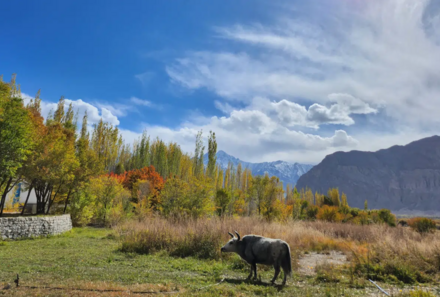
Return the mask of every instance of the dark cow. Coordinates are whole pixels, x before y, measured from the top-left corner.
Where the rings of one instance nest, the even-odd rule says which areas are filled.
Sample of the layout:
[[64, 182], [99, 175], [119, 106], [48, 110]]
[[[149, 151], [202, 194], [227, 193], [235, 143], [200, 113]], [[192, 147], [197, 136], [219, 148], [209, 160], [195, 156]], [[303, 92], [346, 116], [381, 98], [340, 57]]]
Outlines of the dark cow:
[[271, 283], [274, 284], [280, 272], [280, 266], [284, 272], [284, 277], [282, 285], [285, 285], [286, 281], [286, 277], [292, 273], [290, 247], [285, 241], [278, 239], [273, 239], [255, 235], [247, 235], [240, 239], [240, 236], [236, 230], [237, 239], [232, 233], [228, 232], [232, 239], [221, 248], [221, 252], [232, 252], [236, 253], [244, 260], [251, 265], [251, 271], [247, 279], [251, 279], [254, 272], [254, 279], [257, 280], [257, 270], [256, 264], [273, 265], [275, 273]]

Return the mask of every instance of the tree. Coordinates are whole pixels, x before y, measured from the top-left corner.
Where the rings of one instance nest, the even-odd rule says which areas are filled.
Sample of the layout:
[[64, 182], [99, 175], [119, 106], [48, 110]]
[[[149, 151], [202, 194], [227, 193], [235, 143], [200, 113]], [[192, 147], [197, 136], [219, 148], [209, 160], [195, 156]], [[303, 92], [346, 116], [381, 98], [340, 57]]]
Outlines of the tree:
[[208, 139], [208, 161], [207, 172], [209, 177], [213, 178], [216, 167], [216, 160], [217, 146], [215, 134], [211, 131], [210, 130], [210, 135]]
[[310, 204], [308, 205], [313, 205], [315, 204], [314, 197], [313, 193], [310, 188], [307, 188], [306, 192], [305, 193], [305, 200]]
[[256, 202], [259, 216], [260, 214], [261, 216], [262, 210], [263, 206], [264, 208], [264, 203], [266, 187], [269, 183], [269, 179], [268, 175], [263, 176], [265, 177], [260, 176], [256, 176], [254, 180], [254, 186], [256, 197]]
[[332, 201], [333, 205], [339, 207], [341, 204], [339, 193], [339, 190], [336, 188], [332, 188], [328, 190], [328, 195], [329, 197]]
[[94, 130], [92, 134], [91, 145], [92, 150], [94, 151], [98, 158], [99, 163], [103, 166], [104, 170], [108, 172], [114, 172], [116, 166], [118, 162], [118, 156], [121, 151], [122, 145], [122, 138], [119, 134], [119, 131], [117, 127], [114, 127], [108, 123], [104, 123], [102, 118], [99, 123], [94, 125]]
[[[75, 146], [75, 152], [79, 165], [74, 172], [74, 178], [72, 182], [68, 186], [67, 195], [65, 200], [64, 213], [66, 212], [68, 205], [70, 201], [70, 196], [75, 193], [78, 189], [82, 189], [89, 180], [90, 178], [98, 175], [103, 173], [103, 164], [100, 164], [97, 156], [90, 146], [89, 133], [87, 132], [88, 120], [88, 116], [87, 112], [85, 112], [82, 123], [81, 132], [80, 136], [76, 142]], [[71, 127], [73, 128], [77, 126], [76, 125]]]
[[18, 173], [29, 156], [34, 145], [31, 120], [28, 110], [24, 106], [20, 95], [16, 90], [15, 79], [15, 75], [9, 85], [0, 81], [0, 191], [1, 196], [0, 203], [0, 215], [2, 215], [7, 193], [12, 189], [21, 178], [21, 173]]
[[348, 208], [349, 206], [347, 201], [347, 197], [345, 193], [342, 193], [341, 200], [341, 206]]
[[231, 196], [229, 192], [224, 189], [219, 189], [216, 191], [215, 202], [216, 208], [218, 213], [220, 216], [224, 216], [229, 205], [231, 201]]
[[194, 167], [193, 165], [194, 172], [194, 176], [199, 177], [204, 174], [204, 166], [203, 162], [204, 148], [202, 141], [202, 131], [199, 131], [196, 136], [196, 141], [194, 159]]
[[[280, 188], [279, 178], [272, 176], [269, 181], [265, 183], [266, 186], [264, 192], [264, 198], [261, 208], [264, 216], [269, 219], [272, 219], [276, 217], [280, 214], [280, 207], [277, 207], [277, 201], [279, 201], [278, 197], [278, 193], [282, 193], [283, 189], [282, 188], [282, 184]], [[268, 179], [268, 175], [266, 175], [264, 179]]]
[[120, 207], [124, 204], [125, 200], [127, 201], [130, 196], [127, 190], [125, 190], [115, 177], [108, 175], [99, 177], [95, 178], [92, 178], [90, 184], [92, 193], [96, 197], [95, 204], [95, 217], [98, 222], [107, 225], [110, 212], [111, 212], [112, 208]]
[[167, 216], [179, 216], [197, 218], [211, 213], [214, 209], [212, 202], [212, 196], [213, 189], [212, 184], [203, 178], [193, 177], [187, 182], [180, 179], [172, 178], [167, 179], [164, 188], [161, 192], [161, 197], [162, 203], [160, 208], [163, 214]]
[[51, 206], [61, 191], [65, 190], [65, 186], [70, 184], [75, 178], [75, 171], [79, 165], [78, 159], [75, 154], [74, 135], [63, 129], [60, 123], [55, 122], [48, 127], [46, 134], [36, 148], [36, 153], [32, 155], [32, 162], [30, 167], [27, 171], [27, 180], [33, 181], [37, 200], [37, 213], [40, 214], [49, 212]]
[[151, 207], [156, 210], [161, 202], [160, 197], [160, 193], [164, 186], [164, 180], [155, 169], [153, 165], [140, 169], [136, 169], [124, 172], [123, 175], [109, 174], [119, 180], [126, 189], [132, 194], [131, 198], [133, 203], [138, 203], [138, 199], [137, 192], [133, 190], [135, 185], [139, 180], [144, 181], [149, 181], [150, 185], [150, 193], [149, 198]]
[[[56, 117], [47, 119], [45, 128], [41, 130], [37, 138], [38, 140], [32, 155], [29, 157], [29, 161], [26, 166], [25, 175], [28, 182], [33, 185], [36, 194], [37, 202], [37, 214], [48, 213], [54, 202], [58, 202], [67, 192], [68, 186], [75, 180], [75, 172], [79, 165], [75, 149], [75, 132], [76, 126], [73, 126], [70, 118], [65, 116], [63, 99], [62, 98], [55, 113]], [[35, 127], [41, 127], [41, 116], [38, 116], [38, 105], [40, 104], [35, 102], [28, 107], [34, 113]]]
[[364, 210], [367, 211], [368, 209], [368, 204], [367, 200], [365, 200], [364, 205]]

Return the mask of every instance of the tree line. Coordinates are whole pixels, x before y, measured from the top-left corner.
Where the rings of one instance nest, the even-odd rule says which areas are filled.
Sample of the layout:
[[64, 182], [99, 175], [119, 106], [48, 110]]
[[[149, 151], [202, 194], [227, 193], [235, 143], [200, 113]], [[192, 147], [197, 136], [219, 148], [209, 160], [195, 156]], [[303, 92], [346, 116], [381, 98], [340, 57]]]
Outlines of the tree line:
[[[353, 221], [360, 214], [367, 217], [358, 222], [371, 221], [371, 212], [354, 211], [349, 207], [345, 193], [340, 196], [338, 189], [330, 189], [326, 195], [306, 189], [299, 190], [287, 184], [285, 192], [279, 177], [266, 175], [256, 176], [248, 169], [239, 164], [235, 167], [230, 162], [225, 170], [219, 166], [216, 159], [217, 145], [215, 133], [210, 131], [208, 137], [208, 159], [206, 167], [204, 161], [205, 149], [202, 130], [195, 135], [195, 148], [193, 154], [183, 152], [179, 145], [173, 142], [167, 143], [158, 138], [152, 139], [145, 131], [133, 144], [125, 143], [118, 128], [101, 120], [89, 128], [87, 112], [83, 117], [81, 125], [78, 125], [78, 114], [71, 103], [67, 108], [64, 97], [60, 98], [56, 109], [44, 119], [41, 113], [40, 90], [28, 104], [24, 103], [14, 75], [9, 83], [0, 81], [0, 216], [4, 211], [7, 194], [20, 182], [24, 182], [29, 193], [35, 191], [37, 202], [37, 214], [69, 212], [76, 224], [86, 224], [92, 222], [107, 224], [132, 216], [144, 216], [155, 212], [167, 216], [199, 217], [208, 215], [231, 216], [235, 215], [244, 216], [258, 215], [270, 219], [323, 219], [337, 221]], [[27, 200], [21, 207], [21, 214], [25, 211]]]

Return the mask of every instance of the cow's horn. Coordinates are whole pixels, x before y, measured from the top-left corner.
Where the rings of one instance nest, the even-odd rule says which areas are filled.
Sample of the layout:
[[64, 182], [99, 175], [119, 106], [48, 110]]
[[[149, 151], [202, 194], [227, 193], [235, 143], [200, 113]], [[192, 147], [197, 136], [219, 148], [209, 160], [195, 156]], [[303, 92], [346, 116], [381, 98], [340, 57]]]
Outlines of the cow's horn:
[[238, 232], [236, 230], [235, 232], [238, 238], [238, 240], [240, 240], [240, 236]]
[[233, 238], [234, 238], [234, 235], [230, 232], [228, 232], [229, 235]]

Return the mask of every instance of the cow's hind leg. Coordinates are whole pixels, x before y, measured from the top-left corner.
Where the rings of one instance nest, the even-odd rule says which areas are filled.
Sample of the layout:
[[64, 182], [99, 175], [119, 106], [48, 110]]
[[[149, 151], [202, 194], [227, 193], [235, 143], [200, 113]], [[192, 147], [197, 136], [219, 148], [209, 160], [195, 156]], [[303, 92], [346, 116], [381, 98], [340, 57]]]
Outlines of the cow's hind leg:
[[283, 268], [284, 275], [282, 285], [283, 287], [286, 283], [287, 274], [288, 274], [286, 270]]
[[275, 272], [273, 279], [271, 281], [272, 284], [274, 284], [280, 272], [280, 266], [279, 264], [275, 264], [274, 266]]

